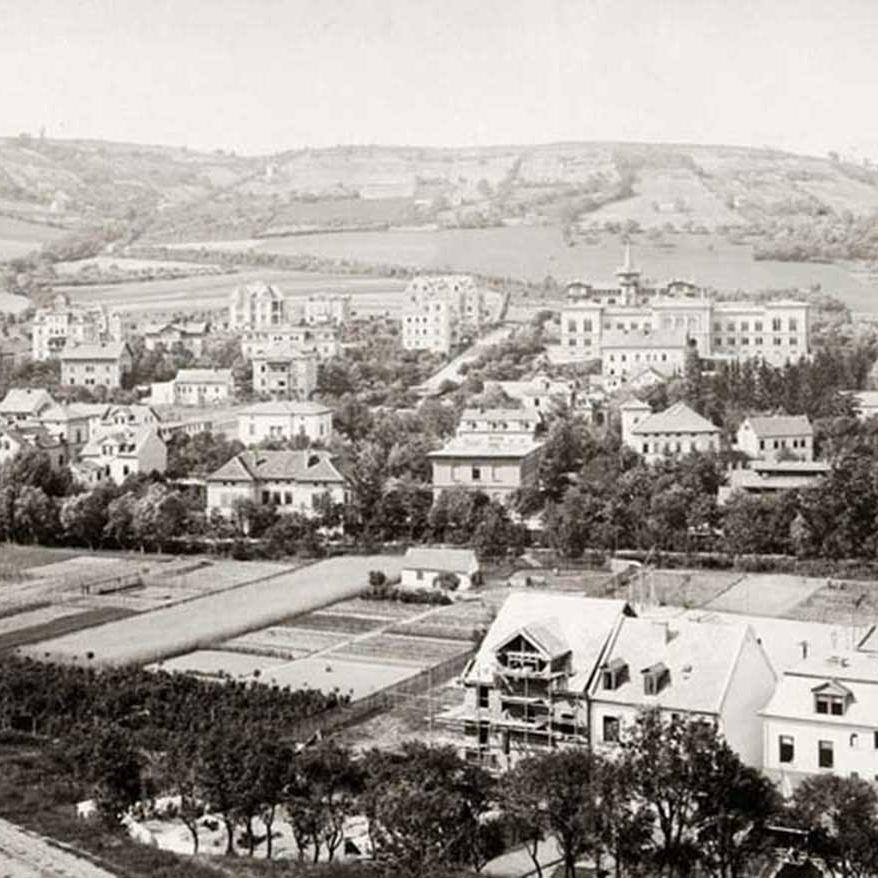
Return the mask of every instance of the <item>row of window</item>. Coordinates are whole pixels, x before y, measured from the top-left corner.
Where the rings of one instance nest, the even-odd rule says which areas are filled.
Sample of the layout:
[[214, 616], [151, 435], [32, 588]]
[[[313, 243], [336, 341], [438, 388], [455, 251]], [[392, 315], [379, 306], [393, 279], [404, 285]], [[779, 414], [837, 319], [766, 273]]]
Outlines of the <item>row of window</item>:
[[[660, 352], [662, 353], [644, 354], [644, 362], [668, 362], [668, 352]], [[630, 356], [633, 362], [640, 362], [641, 357], [641, 353], [636, 353]], [[624, 353], [618, 354], [620, 362], [627, 362], [628, 355]], [[608, 355], [609, 362], [615, 362], [617, 356], [612, 353]]]
[[[787, 764], [795, 762], [795, 738], [790, 735], [780, 735], [778, 739], [778, 758], [780, 763]], [[817, 767], [830, 769], [834, 767], [834, 742], [826, 740], [818, 740]], [[849, 737], [850, 747], [855, 749], [859, 747], [859, 733], [851, 733]], [[873, 736], [873, 748], [878, 750], [878, 731], [874, 731]]]
[[[750, 338], [746, 336], [737, 339], [730, 337], [726, 339], [726, 346], [730, 348], [734, 348], [738, 346], [750, 346]], [[753, 346], [758, 347], [762, 347], [766, 345], [763, 337], [755, 337], [753, 341]], [[798, 338], [792, 335], [787, 341], [788, 345], [792, 347], [798, 346]], [[773, 340], [773, 346], [778, 347], [784, 345], [784, 339], [776, 336]], [[716, 336], [713, 343], [716, 348], [722, 348], [723, 342], [721, 337]]]
[[[803, 438], [800, 439], [794, 438], [789, 441], [789, 447], [805, 449], [807, 446], [807, 440]], [[775, 449], [784, 448], [788, 447], [788, 443], [786, 439], [775, 439], [771, 441], [771, 446]], [[766, 439], [759, 439], [759, 446], [760, 450], [766, 450]]]

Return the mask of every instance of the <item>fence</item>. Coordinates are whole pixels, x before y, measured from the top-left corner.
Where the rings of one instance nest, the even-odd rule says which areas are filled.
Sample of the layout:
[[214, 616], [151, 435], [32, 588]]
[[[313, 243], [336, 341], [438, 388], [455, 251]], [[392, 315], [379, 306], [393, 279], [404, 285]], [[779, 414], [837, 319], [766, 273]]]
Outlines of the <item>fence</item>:
[[318, 732], [322, 734], [343, 729], [363, 722], [382, 711], [393, 707], [400, 696], [417, 696], [422, 695], [438, 684], [444, 683], [461, 673], [476, 651], [472, 648], [410, 677], [346, 706], [337, 707], [295, 723], [291, 731], [291, 737], [300, 740], [309, 739]]

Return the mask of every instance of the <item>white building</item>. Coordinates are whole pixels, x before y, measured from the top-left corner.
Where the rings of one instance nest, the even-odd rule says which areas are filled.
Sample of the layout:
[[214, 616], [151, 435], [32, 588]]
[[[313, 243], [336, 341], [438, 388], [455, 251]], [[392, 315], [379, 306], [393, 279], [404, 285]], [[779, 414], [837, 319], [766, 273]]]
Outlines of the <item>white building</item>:
[[66, 442], [56, 436], [52, 436], [47, 429], [38, 423], [14, 422], [10, 423], [0, 423], [0, 464], [10, 461], [19, 453], [29, 448], [46, 453], [53, 469], [58, 470], [66, 466], [70, 459], [71, 453]]
[[44, 388], [10, 388], [0, 404], [0, 417], [7, 420], [19, 421], [37, 419], [46, 410], [55, 405], [53, 398]]
[[[703, 359], [734, 359], [757, 357], [777, 367], [810, 354], [809, 305], [805, 302], [786, 300], [761, 303], [709, 300], [702, 291], [688, 283], [673, 281], [661, 287], [644, 287], [639, 272], [630, 265], [630, 253], [626, 251], [626, 264], [617, 271], [617, 286], [598, 288], [581, 282], [567, 287], [567, 302], [561, 313], [561, 347], [566, 360], [602, 359], [607, 343], [615, 345], [618, 353], [640, 354], [643, 364], [652, 336], [661, 337], [661, 351], [670, 359], [671, 351], [676, 349], [682, 357], [688, 344], [694, 344]], [[628, 345], [619, 348], [625, 337]], [[618, 375], [619, 358], [614, 363]]]
[[191, 406], [199, 406], [225, 404], [234, 397], [234, 377], [231, 369], [193, 368], [195, 369], [180, 369], [173, 380], [173, 402], [178, 405]]
[[269, 402], [257, 403], [242, 410], [238, 416], [238, 439], [246, 445], [253, 445], [268, 440], [291, 440], [299, 436], [305, 436], [314, 441], [328, 442], [332, 435], [332, 409], [318, 402], [278, 400]]
[[327, 495], [333, 503], [343, 503], [346, 499], [345, 479], [336, 467], [330, 454], [324, 451], [305, 450], [301, 451], [245, 451], [234, 457], [207, 478], [207, 510], [209, 514], [217, 512], [227, 517], [233, 516], [237, 501], [249, 500], [258, 505], [273, 505], [279, 513], [295, 512], [311, 517], [316, 515], [322, 498]]
[[80, 456], [80, 466], [74, 469], [74, 475], [89, 484], [108, 479], [120, 485], [128, 476], [139, 473], [164, 472], [167, 466], [167, 447], [154, 427], [126, 428], [103, 431], [89, 439]]
[[196, 359], [202, 357], [206, 340], [208, 335], [208, 324], [204, 321], [193, 321], [187, 322], [164, 322], [148, 324], [137, 333], [143, 337], [145, 348], [151, 351], [161, 346], [168, 352], [178, 347], [190, 351]]
[[106, 344], [84, 344], [66, 347], [61, 351], [62, 375], [61, 380], [63, 384], [90, 387], [103, 386], [113, 388], [121, 387], [124, 377], [132, 369], [132, 354], [126, 342], [111, 342]]
[[779, 460], [753, 460], [743, 466], [729, 468], [726, 485], [720, 486], [717, 500], [720, 505], [725, 504], [735, 492], [757, 495], [775, 494], [783, 491], [807, 489], [815, 485], [831, 471], [831, 464], [819, 461]]
[[594, 747], [612, 749], [618, 745], [627, 728], [631, 729], [642, 710], [655, 709], [666, 719], [701, 720], [716, 723], [729, 744], [747, 764], [760, 768], [762, 764], [762, 724], [759, 712], [773, 695], [776, 676], [767, 655], [750, 627], [744, 624], [697, 622], [684, 619], [661, 621], [639, 618], [624, 618], [614, 632], [602, 664], [590, 687], [590, 739]]
[[337, 327], [329, 325], [312, 326], [290, 325], [283, 325], [250, 329], [243, 332], [241, 340], [241, 349], [243, 358], [250, 359], [262, 352], [273, 349], [277, 350], [285, 349], [293, 353], [313, 353], [321, 360], [326, 360], [339, 355], [340, 347]]
[[669, 456], [678, 457], [694, 452], [720, 451], [720, 429], [682, 402], [678, 402], [664, 411], [653, 414], [646, 403], [633, 399], [620, 407], [623, 443], [639, 454], [650, 464]]
[[460, 748], [468, 760], [503, 769], [532, 754], [563, 746], [583, 747], [589, 742], [588, 690], [605, 658], [610, 640], [630, 610], [625, 602], [546, 592], [512, 593], [501, 606], [474, 659], [460, 678], [465, 690], [464, 703], [438, 717], [460, 735]]
[[305, 299], [303, 313], [305, 322], [310, 325], [327, 324], [342, 325], [350, 319], [351, 307], [350, 297], [339, 295], [312, 295]]
[[257, 352], [252, 358], [252, 385], [254, 393], [281, 399], [307, 400], [317, 387], [317, 356], [312, 352], [299, 352], [273, 348]]
[[32, 359], [39, 361], [57, 358], [66, 347], [75, 345], [96, 344], [100, 341], [107, 328], [107, 320], [105, 311], [99, 306], [77, 306], [71, 305], [69, 298], [63, 294], [57, 294], [50, 306], [38, 309], [35, 314], [32, 329]]
[[[643, 385], [642, 377], [645, 370], [650, 370], [653, 375], [658, 374], [661, 380], [665, 381], [684, 373], [687, 345], [671, 334], [658, 332], [645, 334], [608, 333], [602, 343], [601, 354], [601, 373], [603, 377], [603, 386], [608, 390], [616, 390], [624, 384], [632, 386]], [[651, 383], [655, 383], [654, 377], [650, 376]]]
[[736, 434], [737, 448], [753, 459], [772, 462], [782, 459], [809, 462], [813, 460], [813, 441], [814, 431], [806, 415], [796, 416], [749, 416], [743, 421]]
[[810, 654], [797, 665], [784, 672], [771, 699], [762, 711], [764, 738], [764, 767], [768, 774], [790, 788], [805, 776], [831, 772], [843, 776], [855, 775], [870, 781], [878, 780], [878, 655], [860, 650], [841, 650]]
[[446, 354], [462, 340], [463, 335], [468, 332], [477, 332], [488, 324], [499, 320], [505, 297], [500, 293], [478, 287], [472, 277], [460, 275], [419, 276], [411, 280], [406, 289], [402, 317], [402, 344], [406, 350], [429, 350]]
[[264, 281], [240, 286], [231, 294], [229, 304], [229, 326], [232, 331], [278, 326], [286, 324], [286, 311], [285, 298], [278, 288]]
[[525, 408], [543, 413], [552, 411], [553, 406], [574, 408], [577, 395], [575, 381], [552, 379], [544, 375], [538, 375], [528, 380], [516, 381], [485, 381], [484, 391], [489, 392], [494, 389], [500, 390], [510, 399], [517, 401]]
[[440, 547], [411, 547], [407, 550], [403, 563], [400, 586], [407, 589], [415, 590], [441, 588], [443, 576], [450, 574], [457, 578], [457, 585], [453, 591], [465, 591], [471, 588], [479, 573], [479, 564], [475, 553], [468, 549], [452, 549]]

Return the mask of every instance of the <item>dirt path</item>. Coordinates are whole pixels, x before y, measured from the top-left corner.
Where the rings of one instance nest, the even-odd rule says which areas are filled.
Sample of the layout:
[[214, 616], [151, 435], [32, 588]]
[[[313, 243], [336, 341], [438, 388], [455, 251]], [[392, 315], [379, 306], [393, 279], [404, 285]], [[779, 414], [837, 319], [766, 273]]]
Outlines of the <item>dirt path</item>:
[[54, 846], [41, 837], [4, 820], [0, 820], [0, 878], [116, 878], [113, 874], [73, 854]]

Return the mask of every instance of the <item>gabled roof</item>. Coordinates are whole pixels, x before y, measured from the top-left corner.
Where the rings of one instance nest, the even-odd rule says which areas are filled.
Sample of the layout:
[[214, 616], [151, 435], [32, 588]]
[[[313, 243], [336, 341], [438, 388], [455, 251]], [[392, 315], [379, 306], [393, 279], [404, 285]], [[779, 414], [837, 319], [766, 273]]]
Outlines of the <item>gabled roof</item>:
[[130, 350], [126, 342], [111, 342], [104, 344], [83, 344], [72, 347], [66, 345], [61, 354], [61, 360], [83, 361], [94, 360], [118, 360], [126, 351], [130, 356]]
[[54, 405], [54, 400], [46, 390], [41, 388], [10, 388], [0, 404], [0, 414], [21, 414], [36, 415], [48, 407]]
[[748, 424], [754, 433], [760, 438], [777, 437], [802, 436], [807, 437], [813, 436], [813, 428], [807, 416], [803, 415], [796, 416], [752, 416], [745, 418], [741, 428]]
[[[680, 619], [665, 623], [643, 618], [624, 618], [607, 654], [607, 661], [619, 658], [634, 671], [613, 690], [603, 690], [599, 677], [593, 684], [591, 694], [595, 700], [638, 705], [660, 704], [663, 708], [706, 713], [719, 713], [734, 670], [745, 641], [751, 640], [754, 648], [758, 647], [754, 634], [746, 624], [713, 624]], [[671, 674], [669, 683], [656, 695], [646, 695], [641, 673], [667, 671]], [[766, 655], [765, 660], [766, 673], [774, 675]]]
[[41, 424], [36, 423], [18, 424], [0, 425], [0, 435], [5, 435], [20, 445], [27, 445], [39, 449], [47, 449], [57, 447], [61, 441], [53, 437]]
[[290, 480], [300, 482], [321, 482], [344, 483], [344, 479], [334, 464], [331, 455], [326, 451], [302, 450], [298, 451], [243, 451], [207, 477], [207, 481], [240, 481], [255, 482], [265, 480]]
[[539, 414], [528, 408], [509, 409], [495, 408], [484, 409], [478, 408], [469, 408], [462, 411], [460, 422], [471, 421], [525, 421], [536, 424], [541, 420]]
[[81, 454], [83, 458], [101, 456], [103, 447], [108, 444], [115, 444], [134, 447], [133, 451], [120, 452], [123, 454], [137, 453], [146, 441], [153, 436], [160, 441], [161, 440], [154, 425], [145, 425], [143, 426], [122, 426], [107, 429], [90, 438], [82, 450]]
[[457, 549], [437, 547], [412, 547], [407, 550], [403, 564], [404, 570], [409, 568], [425, 570], [446, 571], [469, 574], [477, 570], [479, 566], [475, 553], [468, 549]]
[[504, 603], [490, 627], [471, 666], [464, 676], [466, 681], [491, 681], [498, 666], [495, 655], [497, 649], [517, 634], [527, 630], [532, 640], [546, 641], [543, 648], [548, 651], [561, 648], [570, 650], [572, 674], [567, 687], [583, 693], [603, 659], [610, 638], [626, 612], [631, 612], [623, 600], [600, 599], [542, 591], [530, 590], [511, 594]]
[[836, 679], [821, 683], [811, 689], [816, 694], [834, 695], [845, 698], [853, 697], [852, 691], [838, 682]]
[[174, 380], [178, 383], [195, 383], [200, 384], [213, 383], [226, 385], [232, 381], [232, 369], [191, 368], [193, 369], [179, 369]]
[[683, 402], [678, 402], [664, 411], [648, 416], [633, 426], [631, 430], [632, 434], [679, 433], [720, 433], [719, 428], [696, 412]]

